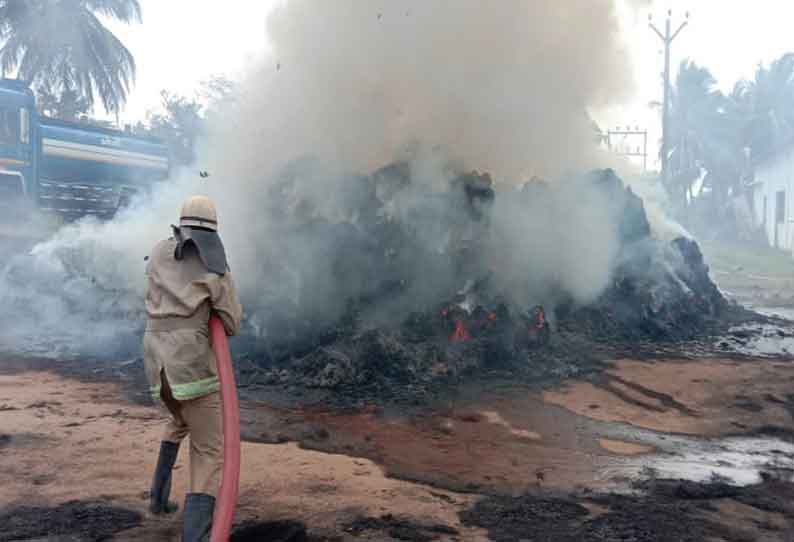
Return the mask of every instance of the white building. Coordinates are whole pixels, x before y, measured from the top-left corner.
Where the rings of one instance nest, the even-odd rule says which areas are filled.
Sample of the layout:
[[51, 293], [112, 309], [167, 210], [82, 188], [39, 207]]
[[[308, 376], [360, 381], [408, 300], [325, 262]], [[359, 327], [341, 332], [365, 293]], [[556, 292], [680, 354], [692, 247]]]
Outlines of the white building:
[[770, 246], [786, 251], [794, 256], [794, 150], [781, 154], [758, 167], [755, 174], [756, 180], [753, 193], [753, 202], [756, 225], [763, 228]]

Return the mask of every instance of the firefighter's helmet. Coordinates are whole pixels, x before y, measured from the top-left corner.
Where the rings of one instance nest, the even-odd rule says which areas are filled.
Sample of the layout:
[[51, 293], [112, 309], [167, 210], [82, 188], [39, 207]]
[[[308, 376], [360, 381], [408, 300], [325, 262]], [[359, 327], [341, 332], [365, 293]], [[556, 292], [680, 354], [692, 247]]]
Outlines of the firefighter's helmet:
[[198, 227], [214, 231], [218, 230], [217, 212], [214, 204], [210, 198], [200, 195], [190, 197], [183, 205], [180, 214], [180, 227]]

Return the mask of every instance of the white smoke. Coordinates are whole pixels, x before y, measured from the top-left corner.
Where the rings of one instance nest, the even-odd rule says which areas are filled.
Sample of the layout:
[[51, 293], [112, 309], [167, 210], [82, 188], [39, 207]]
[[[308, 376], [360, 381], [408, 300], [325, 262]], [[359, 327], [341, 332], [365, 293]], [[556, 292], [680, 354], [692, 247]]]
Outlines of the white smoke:
[[619, 102], [632, 90], [628, 56], [621, 43], [618, 20], [612, 0], [527, 1], [507, 0], [485, 4], [481, 0], [337, 1], [292, 0], [281, 5], [267, 21], [273, 51], [247, 79], [245, 102], [236, 121], [220, 126], [216, 135], [225, 151], [216, 163], [233, 177], [264, 178], [280, 164], [302, 154], [318, 155], [346, 170], [369, 171], [394, 159], [396, 150], [417, 141], [428, 147], [441, 146], [467, 165], [491, 172], [500, 178], [527, 179], [532, 175], [554, 176], [566, 169], [599, 166], [608, 158], [595, 152], [593, 130], [586, 113], [592, 109]]
[[[263, 195], [271, 178], [288, 162], [304, 154], [321, 158], [325, 173], [301, 184], [302, 192], [327, 219], [336, 220], [326, 212], [329, 197], [336, 203], [336, 188], [327, 183], [343, 172], [369, 172], [401, 156], [406, 148], [435, 149], [414, 163], [425, 182], [446, 181], [442, 166], [450, 159], [457, 159], [459, 169], [475, 168], [492, 173], [498, 181], [514, 184], [528, 180], [532, 175], [557, 176], [566, 171], [610, 165], [614, 158], [598, 151], [587, 111], [622, 100], [632, 91], [628, 56], [621, 42], [616, 5], [610, 0], [533, 1], [509, 0], [485, 4], [479, 0], [391, 1], [344, 0], [337, 2], [292, 0], [281, 5], [267, 21], [273, 52], [247, 77], [238, 109], [213, 130], [205, 149], [206, 167], [219, 178], [210, 191], [226, 212], [246, 219], [227, 224], [227, 238], [244, 269], [257, 269], [259, 253], [252, 250], [272, 228], [263, 214]], [[555, 252], [570, 250], [568, 260], [582, 260], [580, 248], [594, 247], [597, 280], [570, 281], [598, 290], [606, 281], [601, 248], [615, 243], [599, 236], [608, 229], [589, 219], [587, 227], [572, 226], [571, 244], [555, 247]], [[258, 272], [240, 278], [251, 288], [262, 282]], [[581, 202], [585, 196], [566, 189], [566, 195]], [[555, 273], [567, 273], [567, 267], [554, 264]], [[548, 260], [562, 264], [558, 253]]]
[[655, 176], [645, 175], [633, 175], [625, 178], [624, 180], [638, 196], [643, 199], [646, 214], [651, 227], [652, 234], [656, 239], [667, 242], [680, 237], [692, 239], [693, 237], [682, 225], [672, 218], [669, 209], [669, 197], [659, 178]]

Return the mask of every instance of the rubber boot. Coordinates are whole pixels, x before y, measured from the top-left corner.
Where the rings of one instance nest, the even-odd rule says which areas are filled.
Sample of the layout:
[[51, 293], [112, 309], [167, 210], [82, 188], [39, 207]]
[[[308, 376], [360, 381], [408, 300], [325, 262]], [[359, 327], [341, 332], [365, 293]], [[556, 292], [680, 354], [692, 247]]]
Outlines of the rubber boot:
[[191, 493], [186, 495], [184, 507], [182, 542], [208, 542], [210, 536], [215, 505], [215, 497], [206, 494], [196, 493]]
[[157, 464], [152, 483], [150, 494], [150, 511], [154, 514], [172, 513], [176, 511], [178, 507], [175, 503], [168, 501], [170, 494], [173, 468], [178, 455], [179, 443], [175, 443], [162, 440]]

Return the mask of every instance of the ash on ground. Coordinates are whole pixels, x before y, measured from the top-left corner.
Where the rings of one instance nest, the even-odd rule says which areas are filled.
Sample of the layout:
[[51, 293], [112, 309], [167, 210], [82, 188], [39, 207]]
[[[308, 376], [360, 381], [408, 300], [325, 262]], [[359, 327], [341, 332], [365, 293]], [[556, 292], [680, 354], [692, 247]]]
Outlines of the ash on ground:
[[[487, 529], [489, 538], [497, 542], [519, 540], [538, 542], [613, 542], [630, 540], [640, 542], [699, 542], [705, 540], [737, 541], [790, 539], [792, 533], [782, 524], [774, 522], [776, 514], [789, 517], [792, 511], [787, 499], [794, 486], [789, 482], [768, 478], [763, 483], [743, 488], [733, 486], [720, 481], [696, 483], [679, 480], [654, 480], [643, 483], [642, 492], [636, 495], [594, 495], [577, 498], [529, 494], [518, 497], [486, 497], [460, 515], [464, 525]], [[734, 506], [739, 502], [747, 511], [725, 516], [719, 515], [720, 507]], [[593, 505], [598, 511], [593, 514]]]

